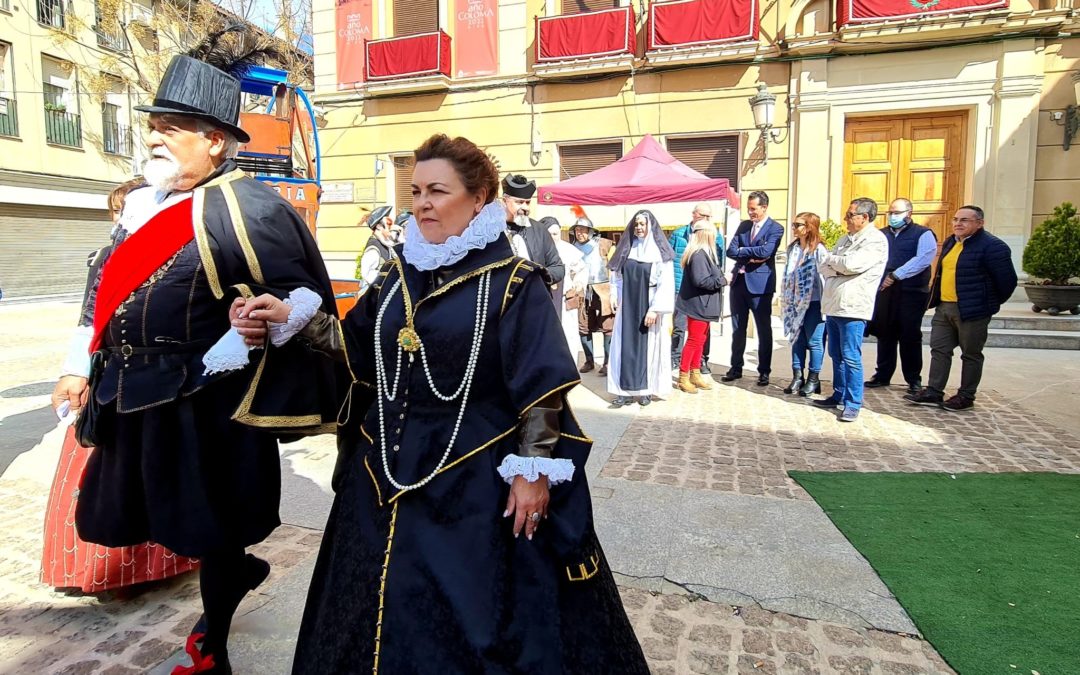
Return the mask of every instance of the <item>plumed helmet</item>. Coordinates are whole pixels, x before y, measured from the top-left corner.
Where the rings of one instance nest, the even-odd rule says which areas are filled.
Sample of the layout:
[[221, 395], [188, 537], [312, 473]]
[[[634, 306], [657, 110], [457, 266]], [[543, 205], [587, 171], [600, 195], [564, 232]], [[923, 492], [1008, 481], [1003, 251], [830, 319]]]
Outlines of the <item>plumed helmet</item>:
[[391, 215], [393, 207], [389, 205], [385, 205], [377, 208], [368, 215], [366, 223], [368, 227], [375, 229], [383, 220]]

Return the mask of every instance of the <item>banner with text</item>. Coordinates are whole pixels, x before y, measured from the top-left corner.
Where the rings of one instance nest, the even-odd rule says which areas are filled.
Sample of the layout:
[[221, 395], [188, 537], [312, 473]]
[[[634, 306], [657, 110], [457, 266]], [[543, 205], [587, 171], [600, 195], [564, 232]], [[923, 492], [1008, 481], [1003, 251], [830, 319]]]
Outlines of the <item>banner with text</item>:
[[336, 17], [336, 40], [337, 74], [338, 89], [349, 89], [364, 80], [364, 43], [372, 38], [372, 10], [373, 0], [337, 0]]
[[498, 72], [498, 0], [455, 0], [455, 30], [454, 34], [456, 77], [467, 77], [493, 75]]

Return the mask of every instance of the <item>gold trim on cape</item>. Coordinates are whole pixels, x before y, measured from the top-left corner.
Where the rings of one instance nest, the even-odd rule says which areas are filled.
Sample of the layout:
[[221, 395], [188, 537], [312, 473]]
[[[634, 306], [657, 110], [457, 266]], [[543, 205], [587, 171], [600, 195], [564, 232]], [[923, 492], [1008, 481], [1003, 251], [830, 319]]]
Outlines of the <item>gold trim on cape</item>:
[[226, 204], [235, 234], [242, 250], [250, 273], [255, 282], [261, 285], [265, 285], [265, 280], [255, 251], [248, 236], [245, 222], [233, 187], [228, 183], [223, 183], [220, 188]]
[[193, 230], [200, 255], [209, 284], [210, 289], [216, 299], [221, 299], [224, 295], [217, 269], [211, 250], [205, 223], [205, 186], [194, 189], [192, 196], [192, 210]]

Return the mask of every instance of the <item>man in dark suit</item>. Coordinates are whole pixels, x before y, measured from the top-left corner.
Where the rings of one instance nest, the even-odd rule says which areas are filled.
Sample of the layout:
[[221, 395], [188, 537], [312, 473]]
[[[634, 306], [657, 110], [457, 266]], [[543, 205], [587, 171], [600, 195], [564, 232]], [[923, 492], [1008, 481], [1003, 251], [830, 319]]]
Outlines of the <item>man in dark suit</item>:
[[721, 379], [727, 382], [742, 378], [748, 318], [753, 313], [758, 339], [758, 386], [769, 385], [772, 351], [771, 306], [776, 287], [775, 257], [783, 234], [783, 227], [767, 216], [769, 198], [763, 190], [750, 193], [747, 203], [748, 220], [742, 222], [732, 237], [726, 255], [735, 261], [732, 271], [731, 308], [733, 329], [731, 367]]
[[515, 254], [521, 257], [544, 266], [551, 278], [553, 284], [559, 284], [565, 276], [565, 268], [553, 240], [545, 227], [529, 217], [531, 200], [536, 190], [536, 183], [522, 175], [510, 174], [502, 180], [503, 203], [506, 210], [507, 234]]

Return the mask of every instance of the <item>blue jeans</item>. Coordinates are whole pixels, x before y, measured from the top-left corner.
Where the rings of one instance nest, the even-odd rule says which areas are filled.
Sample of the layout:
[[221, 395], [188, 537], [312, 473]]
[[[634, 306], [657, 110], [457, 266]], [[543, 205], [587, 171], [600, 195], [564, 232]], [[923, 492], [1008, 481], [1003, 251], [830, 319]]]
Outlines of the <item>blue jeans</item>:
[[834, 392], [832, 396], [848, 408], [861, 409], [864, 385], [861, 346], [863, 341], [866, 321], [861, 319], [828, 316], [826, 320], [826, 327], [828, 335], [828, 349], [833, 362], [833, 382]]
[[821, 314], [819, 301], [813, 301], [809, 305], [804, 317], [802, 325], [792, 346], [792, 369], [796, 371], [802, 371], [806, 352], [809, 351], [809, 372], [820, 373], [824, 357], [824, 341], [825, 325]]

